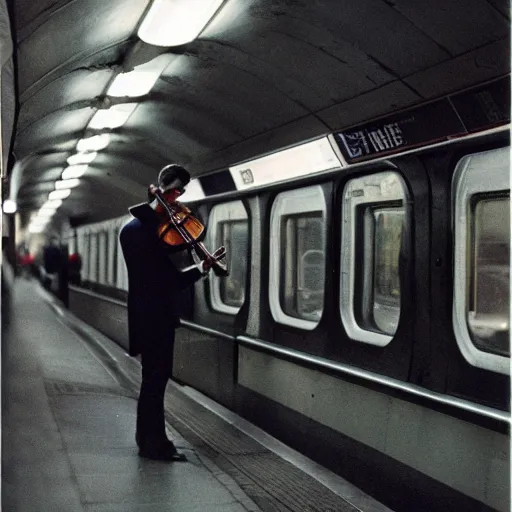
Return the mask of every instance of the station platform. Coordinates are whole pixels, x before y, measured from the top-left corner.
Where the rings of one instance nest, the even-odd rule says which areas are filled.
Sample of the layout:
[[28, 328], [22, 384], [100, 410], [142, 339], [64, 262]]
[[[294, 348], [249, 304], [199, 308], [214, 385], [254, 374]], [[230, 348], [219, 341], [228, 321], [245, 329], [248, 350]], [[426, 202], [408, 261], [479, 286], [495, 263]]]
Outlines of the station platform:
[[294, 451], [193, 389], [170, 381], [166, 394], [166, 416], [168, 435], [188, 458], [187, 462], [159, 462], [140, 458], [134, 437], [137, 399], [140, 382], [140, 364], [115, 343], [68, 312], [56, 298], [41, 287], [37, 281], [17, 278], [13, 285], [12, 306], [2, 339], [2, 509], [9, 512], [53, 511], [122, 512], [178, 511], [189, 512], [279, 512], [300, 511], [335, 512], [341, 511], [384, 512], [388, 509], [343, 479]]

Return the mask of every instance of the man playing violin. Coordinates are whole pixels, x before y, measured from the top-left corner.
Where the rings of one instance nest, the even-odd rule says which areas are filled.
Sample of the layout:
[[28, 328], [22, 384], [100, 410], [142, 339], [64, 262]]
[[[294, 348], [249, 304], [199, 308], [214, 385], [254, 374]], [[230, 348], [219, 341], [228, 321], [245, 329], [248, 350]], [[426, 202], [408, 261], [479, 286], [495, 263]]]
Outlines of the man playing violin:
[[158, 187], [151, 185], [148, 192], [148, 202], [129, 208], [134, 218], [123, 227], [120, 233], [120, 241], [127, 268], [129, 285], [128, 302], [129, 355], [141, 356], [142, 380], [137, 407], [136, 439], [140, 456], [151, 459], [167, 461], [187, 460], [184, 455], [177, 452], [176, 447], [166, 436], [164, 413], [164, 395], [167, 381], [172, 375], [175, 330], [180, 324], [180, 304], [182, 300], [182, 291], [206, 275], [214, 263], [214, 258], [207, 256], [204, 260], [188, 269], [181, 271], [173, 264], [166, 249], [157, 232], [160, 222], [156, 211], [158, 202], [153, 199], [157, 190], [172, 204], [183, 192], [190, 179], [189, 171], [175, 164], [163, 168], [158, 175]]

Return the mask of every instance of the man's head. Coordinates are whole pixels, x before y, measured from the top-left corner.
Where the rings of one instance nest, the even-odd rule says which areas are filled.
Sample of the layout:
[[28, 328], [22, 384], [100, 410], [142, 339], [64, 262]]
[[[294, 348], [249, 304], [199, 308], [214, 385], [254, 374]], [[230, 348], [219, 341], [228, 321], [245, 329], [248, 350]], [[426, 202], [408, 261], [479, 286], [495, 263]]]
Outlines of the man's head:
[[173, 189], [177, 190], [183, 193], [187, 184], [190, 182], [190, 173], [184, 168], [176, 164], [171, 164], [162, 168], [158, 176], [158, 185], [163, 192]]

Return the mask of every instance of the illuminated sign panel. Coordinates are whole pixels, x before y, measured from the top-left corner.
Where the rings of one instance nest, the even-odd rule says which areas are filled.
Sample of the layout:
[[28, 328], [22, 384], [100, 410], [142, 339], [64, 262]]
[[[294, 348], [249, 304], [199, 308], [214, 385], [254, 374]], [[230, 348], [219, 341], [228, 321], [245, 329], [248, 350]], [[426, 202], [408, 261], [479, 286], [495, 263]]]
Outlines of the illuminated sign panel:
[[318, 140], [310, 142], [250, 161], [230, 167], [231, 174], [238, 190], [274, 183], [331, 169], [340, 168], [341, 165], [327, 138], [323, 138]]
[[510, 87], [509, 76], [494, 82], [393, 115], [336, 133], [334, 137], [345, 159], [350, 163], [371, 159], [446, 140], [451, 137], [456, 137], [502, 125], [510, 121]]
[[344, 156], [349, 162], [353, 162], [398, 151], [412, 148], [428, 142], [443, 140], [450, 135], [466, 133], [465, 128], [447, 98], [439, 101], [398, 114], [335, 134], [335, 139], [338, 143]]

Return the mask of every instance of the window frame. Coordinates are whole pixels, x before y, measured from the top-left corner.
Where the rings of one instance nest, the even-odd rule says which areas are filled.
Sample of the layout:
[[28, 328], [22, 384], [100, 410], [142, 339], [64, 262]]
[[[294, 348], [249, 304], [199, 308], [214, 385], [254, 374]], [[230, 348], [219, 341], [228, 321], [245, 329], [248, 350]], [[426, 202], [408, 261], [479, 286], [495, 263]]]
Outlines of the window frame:
[[[355, 287], [357, 281], [363, 282], [368, 280], [366, 273], [362, 276], [356, 276], [355, 266], [357, 245], [362, 236], [356, 233], [356, 229], [359, 224], [358, 210], [366, 206], [370, 207], [376, 205], [380, 207], [396, 207], [397, 202], [401, 201], [404, 207], [404, 222], [406, 226], [408, 221], [405, 205], [408, 199], [408, 191], [406, 183], [402, 175], [397, 170], [389, 170], [351, 178], [345, 183], [341, 196], [341, 208], [342, 212], [341, 233], [340, 282], [339, 308], [343, 325], [347, 334], [352, 340], [380, 347], [385, 347], [392, 341], [395, 335], [391, 335], [380, 333], [363, 328], [356, 319], [355, 306]], [[366, 186], [378, 186], [380, 191], [378, 196], [353, 195], [348, 202], [345, 198], [350, 188], [358, 190], [364, 185], [358, 185], [364, 180]], [[401, 190], [396, 190], [394, 186], [386, 188], [382, 186], [383, 181], [391, 177], [398, 182]], [[374, 269], [374, 255], [372, 250], [371, 258], [365, 255], [365, 259], [372, 261], [372, 280]], [[401, 312], [400, 310], [397, 331], [400, 324]], [[373, 238], [372, 243], [376, 243]]]
[[107, 246], [108, 241], [107, 238], [108, 234], [106, 229], [100, 229], [97, 234], [98, 252], [98, 258], [97, 281], [99, 284], [106, 285], [108, 284], [108, 266], [107, 268], [108, 263], [107, 256], [108, 258]]
[[471, 201], [474, 196], [489, 193], [499, 193], [507, 190], [506, 185], [510, 186], [509, 168], [510, 164], [510, 147], [503, 148], [466, 155], [457, 162], [452, 179], [452, 216], [453, 250], [453, 273], [454, 277], [452, 319], [454, 332], [457, 344], [464, 358], [471, 366], [507, 375], [510, 373], [510, 357], [495, 354], [481, 350], [473, 343], [469, 329], [467, 317], [470, 299], [469, 294], [468, 283], [470, 278], [471, 264], [468, 260], [468, 245], [472, 240], [471, 226], [472, 224]]
[[319, 185], [314, 185], [279, 193], [274, 199], [271, 210], [270, 221], [269, 268], [269, 304], [273, 318], [278, 323], [310, 331], [315, 329], [321, 321], [325, 307], [324, 302], [320, 319], [316, 321], [293, 317], [285, 313], [281, 305], [280, 297], [281, 257], [281, 245], [282, 219], [294, 215], [298, 215], [306, 213], [314, 213], [320, 211], [324, 220], [324, 291], [325, 295], [325, 289], [327, 238], [327, 205], [323, 187]]
[[128, 273], [125, 260], [120, 241], [120, 234], [124, 226], [133, 220], [132, 215], [119, 218], [115, 223], [117, 230], [117, 238], [116, 242], [117, 246], [116, 255], [116, 282], [115, 284], [116, 288], [127, 292], [129, 288]]
[[116, 287], [116, 281], [117, 241], [118, 236], [116, 224], [113, 221], [109, 226], [107, 233], [107, 283], [111, 286]]
[[[246, 221], [248, 231], [247, 250], [248, 258], [246, 266], [246, 276], [250, 263], [249, 259], [250, 235], [249, 217], [246, 208], [241, 200], [236, 200], [228, 202], [216, 204], [212, 208], [209, 215], [209, 225], [206, 238], [206, 244], [211, 252], [217, 249], [216, 243], [219, 233], [219, 228], [223, 222], [227, 222]], [[225, 304], [222, 300], [220, 288], [220, 277], [216, 276], [213, 272], [210, 272], [208, 277], [210, 282], [210, 300], [212, 309], [218, 312], [231, 315], [237, 315], [242, 306], [238, 307]], [[247, 294], [244, 292], [244, 304], [247, 299]], [[227, 255], [228, 261], [231, 255]]]

